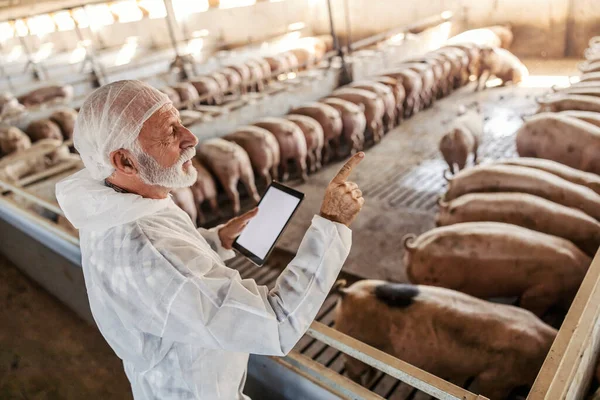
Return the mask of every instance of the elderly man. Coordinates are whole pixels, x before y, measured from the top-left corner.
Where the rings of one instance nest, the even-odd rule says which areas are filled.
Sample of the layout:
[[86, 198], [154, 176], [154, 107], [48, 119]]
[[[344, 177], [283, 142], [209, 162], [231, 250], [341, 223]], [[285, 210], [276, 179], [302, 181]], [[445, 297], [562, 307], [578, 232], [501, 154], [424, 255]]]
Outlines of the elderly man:
[[83, 270], [92, 312], [102, 334], [123, 362], [135, 399], [248, 399], [243, 393], [249, 353], [283, 356], [288, 353], [310, 325], [334, 282], [350, 250], [351, 232], [348, 227], [359, 212], [364, 201], [357, 185], [345, 181], [351, 170], [364, 156], [363, 152], [355, 155], [342, 169], [327, 188], [320, 216], [315, 216], [294, 258], [281, 275], [271, 291], [251, 280], [242, 280], [238, 272], [225, 266], [223, 260], [233, 257], [232, 242], [256, 211], [252, 211], [212, 230], [196, 230], [190, 218], [172, 202], [168, 191], [195, 183], [196, 172], [191, 163], [198, 140], [181, 124], [177, 110], [161, 92], [139, 81], [120, 81], [101, 87], [88, 97], [79, 112], [74, 133], [74, 143], [85, 165], [84, 169], [57, 184], [57, 198], [68, 219], [80, 232]]

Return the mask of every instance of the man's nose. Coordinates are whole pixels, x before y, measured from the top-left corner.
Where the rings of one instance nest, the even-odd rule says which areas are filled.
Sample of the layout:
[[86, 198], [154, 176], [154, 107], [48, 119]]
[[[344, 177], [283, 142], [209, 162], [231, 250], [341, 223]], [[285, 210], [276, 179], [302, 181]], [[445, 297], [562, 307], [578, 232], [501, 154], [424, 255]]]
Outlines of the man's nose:
[[191, 131], [186, 128], [183, 128], [183, 132], [182, 137], [180, 144], [181, 149], [182, 148], [195, 147], [198, 143], [198, 139]]

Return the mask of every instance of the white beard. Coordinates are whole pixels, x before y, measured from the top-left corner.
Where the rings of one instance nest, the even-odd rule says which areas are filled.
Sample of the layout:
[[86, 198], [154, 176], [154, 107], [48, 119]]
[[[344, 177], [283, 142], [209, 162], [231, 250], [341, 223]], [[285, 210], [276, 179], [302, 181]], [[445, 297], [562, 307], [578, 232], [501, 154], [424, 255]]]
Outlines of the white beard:
[[190, 160], [195, 156], [196, 152], [194, 147], [189, 148], [184, 151], [177, 162], [173, 166], [165, 168], [158, 163], [155, 158], [145, 153], [139, 144], [136, 140], [130, 149], [136, 157], [140, 167], [138, 173], [142, 181], [148, 185], [159, 186], [170, 189], [184, 188], [192, 186], [197, 181], [197, 171], [192, 165], [184, 170], [183, 165], [185, 162]]

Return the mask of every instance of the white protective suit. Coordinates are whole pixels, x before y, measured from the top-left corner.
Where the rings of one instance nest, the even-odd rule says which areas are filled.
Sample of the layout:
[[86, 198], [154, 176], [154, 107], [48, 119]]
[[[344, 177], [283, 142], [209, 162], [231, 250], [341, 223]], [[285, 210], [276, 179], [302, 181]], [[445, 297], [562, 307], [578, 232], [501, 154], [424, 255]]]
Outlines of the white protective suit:
[[312, 322], [339, 272], [350, 250], [351, 232], [346, 226], [315, 216], [295, 258], [280, 276], [274, 289], [270, 291], [251, 280], [242, 280], [238, 272], [225, 266], [223, 260], [234, 255], [221, 247], [216, 231], [196, 230], [189, 217], [168, 198], [160, 200], [147, 199], [137, 195], [118, 193], [92, 177], [89, 170], [85, 169], [58, 183], [57, 198], [68, 219], [80, 232], [83, 269], [92, 313], [104, 337], [122, 360], [136, 400], [148, 399], [248, 399], [242, 393], [245, 380], [249, 353], [281, 356], [290, 351]]

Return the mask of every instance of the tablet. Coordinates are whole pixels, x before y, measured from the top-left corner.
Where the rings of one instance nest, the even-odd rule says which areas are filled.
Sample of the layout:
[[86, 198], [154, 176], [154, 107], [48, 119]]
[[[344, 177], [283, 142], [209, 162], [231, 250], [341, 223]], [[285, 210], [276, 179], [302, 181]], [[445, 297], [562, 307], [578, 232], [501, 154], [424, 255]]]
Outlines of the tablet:
[[251, 261], [258, 266], [262, 266], [274, 247], [277, 241], [299, 206], [304, 197], [304, 194], [277, 182], [272, 182], [269, 186], [258, 204], [258, 212], [256, 216], [251, 219], [240, 235], [233, 243], [233, 248], [237, 250]]

